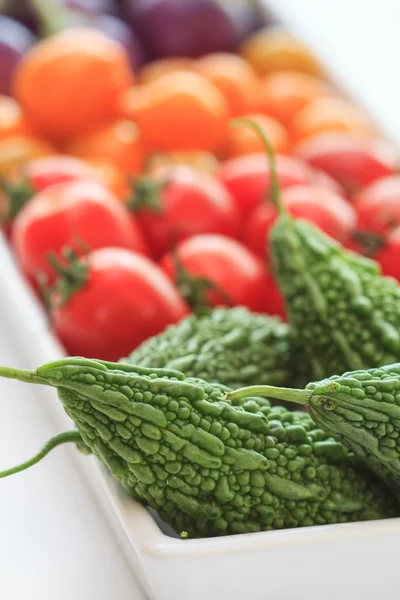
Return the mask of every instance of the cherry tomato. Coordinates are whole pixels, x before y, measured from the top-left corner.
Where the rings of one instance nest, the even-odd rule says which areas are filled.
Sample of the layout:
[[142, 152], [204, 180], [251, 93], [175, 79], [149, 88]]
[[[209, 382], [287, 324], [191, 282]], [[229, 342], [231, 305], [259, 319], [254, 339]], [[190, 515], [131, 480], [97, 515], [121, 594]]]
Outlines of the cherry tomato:
[[198, 171], [188, 166], [181, 165], [167, 168], [159, 168], [153, 173], [151, 180], [147, 177], [137, 184], [137, 194], [133, 201], [132, 205], [137, 220], [149, 243], [153, 256], [157, 259], [161, 258], [172, 246], [176, 242], [181, 241], [191, 236], [202, 233], [219, 233], [229, 236], [236, 236], [239, 228], [239, 216], [235, 204], [228, 191], [212, 176]]
[[0, 174], [8, 176], [17, 172], [23, 167], [26, 162], [35, 158], [52, 155], [57, 153], [56, 148], [46, 141], [39, 138], [26, 135], [16, 135], [14, 136], [5, 138], [0, 140]]
[[[68, 298], [61, 298], [51, 313], [52, 326], [69, 354], [115, 361], [126, 356], [144, 340], [163, 331], [166, 326], [177, 322], [189, 313], [188, 307], [176, 288], [159, 267], [146, 258], [129, 250], [117, 248], [102, 248], [89, 254], [83, 262], [88, 268], [83, 282], [78, 279], [78, 287]], [[79, 277], [81, 277], [82, 267], [81, 263]], [[70, 268], [73, 277], [73, 264]]]
[[98, 179], [96, 171], [83, 161], [72, 156], [60, 155], [52, 155], [31, 160], [24, 166], [23, 171], [25, 177], [35, 192], [38, 192], [52, 185], [65, 182], [85, 179], [94, 181]]
[[377, 234], [385, 234], [396, 225], [400, 224], [400, 176], [393, 175], [379, 179], [363, 189], [353, 197], [353, 201], [358, 217], [358, 222], [357, 226], [359, 230], [373, 232]]
[[6, 215], [6, 219], [12, 221], [25, 204], [38, 192], [54, 184], [83, 179], [95, 181], [99, 181], [99, 178], [94, 169], [82, 161], [72, 157], [57, 155], [52, 155], [34, 159], [22, 166], [19, 171], [13, 172], [4, 183], [4, 188], [7, 193], [9, 201], [8, 209]]
[[141, 67], [137, 73], [137, 79], [140, 84], [147, 84], [152, 82], [167, 74], [178, 71], [191, 71], [192, 59], [181, 57], [169, 57], [152, 61], [149, 63]]
[[364, 137], [371, 137], [373, 133], [372, 124], [361, 109], [350, 103], [339, 98], [331, 98], [317, 97], [301, 110], [295, 114], [290, 126], [290, 131], [292, 142], [303, 140], [310, 138], [320, 133], [337, 132], [349, 132]]
[[[245, 125], [238, 125], [240, 126], [231, 127], [228, 132], [224, 149], [224, 156], [229, 158], [241, 155], [257, 153], [264, 151], [264, 145], [259, 135]], [[256, 122], [263, 130], [268, 137], [270, 142], [276, 153], [283, 153], [288, 149], [289, 143], [288, 137], [285, 129], [280, 122], [266, 115], [258, 114], [249, 114], [243, 115], [243, 118]]]
[[[195, 236], [182, 242], [177, 246], [176, 251], [180, 264], [191, 275], [205, 278], [213, 284], [216, 289], [207, 291], [207, 300], [213, 306], [228, 304], [228, 300], [231, 305], [243, 305], [254, 311], [280, 315], [284, 315], [283, 302], [274, 279], [267, 269], [263, 261], [237, 241], [221, 235], [209, 235]], [[175, 256], [167, 254], [161, 262], [161, 266], [172, 280], [176, 281], [177, 277]]]
[[[346, 242], [355, 226], [356, 220], [355, 212], [351, 205], [340, 196], [330, 189], [319, 186], [301, 185], [296, 185], [282, 191], [282, 200], [290, 214], [297, 218], [305, 219], [313, 223], [330, 236], [341, 242]], [[264, 202], [251, 214], [245, 226], [243, 234], [243, 241], [251, 250], [261, 257], [269, 259], [269, 233], [277, 217], [277, 211], [272, 202]]]
[[85, 160], [98, 160], [111, 162], [124, 172], [130, 175], [137, 175], [142, 171], [143, 165], [143, 149], [139, 130], [136, 124], [128, 120], [119, 120], [101, 126], [93, 130], [79, 134], [69, 141], [65, 146], [65, 150], [70, 154]]
[[[217, 176], [231, 194], [235, 201], [243, 219], [248, 217], [250, 213], [256, 209], [268, 195], [270, 188], [270, 175], [268, 163], [265, 153], [256, 153], [241, 156], [228, 160], [221, 164]], [[278, 177], [281, 189], [299, 184], [320, 183], [335, 190], [341, 187], [323, 174], [312, 169], [304, 162], [296, 158], [284, 156], [276, 156], [276, 164]]]
[[146, 163], [146, 171], [151, 171], [160, 166], [173, 165], [187, 165], [196, 168], [196, 170], [212, 174], [216, 173], [219, 163], [215, 155], [210, 152], [193, 151], [191, 152], [162, 152], [151, 154]]
[[258, 103], [259, 110], [282, 122], [285, 126], [289, 126], [297, 113], [317, 98], [332, 96], [334, 92], [326, 82], [315, 76], [299, 72], [285, 71], [278, 71], [272, 73], [263, 79], [260, 85], [260, 95]]
[[257, 106], [257, 101], [259, 94], [259, 81], [255, 72], [249, 63], [239, 56], [231, 53], [212, 53], [193, 62], [193, 69], [212, 82], [220, 91], [225, 98], [228, 106], [230, 116], [233, 118], [255, 110]]
[[85, 160], [95, 171], [101, 183], [109, 190], [121, 201], [125, 203], [131, 194], [131, 190], [128, 175], [118, 168], [116, 164], [105, 160], [91, 158]]
[[332, 190], [344, 198], [349, 199], [348, 196], [343, 188], [338, 182], [325, 172], [310, 167], [310, 171], [312, 175], [310, 182], [314, 184], [323, 186]]
[[51, 278], [54, 273], [48, 262], [49, 253], [59, 253], [63, 247], [70, 246], [82, 253], [81, 241], [91, 250], [102, 247], [111, 246], [123, 247], [145, 254], [146, 248], [141, 231], [127, 210], [108, 190], [97, 183], [89, 181], [72, 181], [51, 186], [38, 194], [22, 209], [15, 220], [12, 235], [12, 240], [17, 257], [25, 273], [34, 277], [44, 272]]
[[71, 27], [41, 41], [27, 52], [17, 66], [14, 79], [14, 93], [26, 114], [29, 121], [50, 139], [64, 139], [95, 127], [102, 122], [117, 117], [120, 94], [132, 85], [132, 75], [127, 54], [120, 45], [104, 34], [91, 28], [79, 27]]
[[392, 230], [386, 237], [380, 251], [375, 255], [375, 259], [379, 262], [384, 275], [393, 277], [400, 281], [400, 226]]
[[313, 55], [301, 42], [297, 40], [285, 29], [279, 26], [273, 27], [267, 26], [262, 29], [257, 31], [246, 40], [240, 49], [240, 53], [245, 59], [249, 61], [258, 74], [262, 76], [277, 71], [294, 71], [319, 76], [322, 74], [322, 69]]
[[367, 141], [348, 133], [327, 133], [318, 135], [297, 145], [293, 153], [307, 162], [312, 166], [325, 172], [339, 182], [348, 193], [354, 193], [363, 187], [382, 177], [393, 174], [397, 171], [399, 164], [399, 155], [393, 147], [380, 141]]
[[223, 142], [227, 132], [229, 119], [228, 108], [224, 97], [215, 85], [199, 74], [185, 71], [177, 71], [164, 75], [152, 82], [142, 86], [138, 89], [133, 88], [121, 98], [121, 112], [128, 118], [133, 120], [138, 124], [145, 145], [152, 150], [177, 151], [185, 151], [198, 150], [213, 151], [218, 148]]

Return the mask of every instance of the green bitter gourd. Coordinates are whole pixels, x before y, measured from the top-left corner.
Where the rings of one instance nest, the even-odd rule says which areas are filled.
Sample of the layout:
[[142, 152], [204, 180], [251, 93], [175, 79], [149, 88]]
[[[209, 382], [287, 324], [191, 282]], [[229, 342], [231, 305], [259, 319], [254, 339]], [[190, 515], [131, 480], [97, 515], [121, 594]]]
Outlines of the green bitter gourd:
[[179, 370], [187, 376], [203, 378], [209, 382], [218, 382], [232, 388], [241, 387], [255, 383], [278, 385], [284, 385], [290, 383], [289, 358], [288, 326], [278, 318], [254, 313], [243, 307], [217, 308], [202, 316], [191, 315], [175, 325], [171, 325], [162, 333], [147, 340], [128, 357], [121, 360], [132, 364], [147, 367], [160, 367]]
[[279, 215], [270, 234], [270, 246], [273, 265], [279, 286], [284, 298], [290, 329], [293, 375], [297, 385], [302, 386], [312, 379], [320, 379], [353, 370], [370, 368], [395, 362], [400, 359], [400, 286], [394, 279], [382, 276], [377, 263], [347, 250], [307, 221], [293, 219], [285, 210], [282, 203], [276, 171], [274, 154], [267, 140], [256, 124], [246, 121], [248, 125], [257, 131], [263, 137], [269, 158], [271, 175], [273, 182], [272, 193]]
[[308, 383], [304, 390], [279, 388], [268, 386], [253, 386], [229, 392], [228, 396], [238, 400], [255, 394], [294, 402], [307, 406], [311, 417], [317, 425], [336, 438], [340, 440], [360, 458], [400, 496], [400, 362], [378, 368], [348, 372], [340, 376], [335, 375], [317, 382]]
[[0, 376], [54, 386], [67, 413], [74, 421], [78, 430], [55, 441], [27, 463], [1, 473], [3, 477], [29, 467], [40, 459], [54, 446], [67, 441], [77, 442], [78, 432], [86, 445], [133, 496], [158, 511], [162, 519], [177, 531], [203, 537], [390, 517], [398, 514], [397, 504], [389, 491], [364, 468], [342, 444], [329, 436], [314, 424], [307, 413], [291, 412], [282, 407], [271, 407], [269, 403], [250, 399], [237, 407], [226, 399], [227, 387], [187, 377], [176, 371], [144, 368], [80, 358], [70, 358], [45, 365], [32, 372], [0, 367]]

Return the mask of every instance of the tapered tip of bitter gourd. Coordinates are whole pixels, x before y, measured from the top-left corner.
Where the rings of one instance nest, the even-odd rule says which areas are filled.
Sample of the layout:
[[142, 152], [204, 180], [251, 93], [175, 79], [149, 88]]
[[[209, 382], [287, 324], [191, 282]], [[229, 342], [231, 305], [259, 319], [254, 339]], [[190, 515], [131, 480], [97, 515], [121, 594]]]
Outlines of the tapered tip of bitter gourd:
[[275, 152], [271, 143], [262, 126], [252, 119], [243, 119], [239, 118], [231, 121], [231, 125], [235, 127], [246, 126], [254, 131], [260, 138], [264, 146], [268, 160], [271, 184], [270, 185], [270, 195], [279, 215], [287, 214], [287, 212], [282, 201], [279, 180], [277, 172]]
[[282, 400], [302, 405], [306, 405], [309, 403], [311, 396], [311, 391], [305, 389], [283, 388], [266, 385], [256, 385], [237, 389], [226, 393], [226, 397], [232, 400], [236, 400], [258, 396]]
[[75, 430], [71, 430], [57, 434], [47, 441], [39, 452], [28, 460], [18, 465], [6, 470], [0, 471], [0, 478], [5, 478], [9, 476], [26, 470], [38, 463], [52, 450], [58, 446], [67, 443], [75, 443], [82, 450], [84, 445], [79, 431]]

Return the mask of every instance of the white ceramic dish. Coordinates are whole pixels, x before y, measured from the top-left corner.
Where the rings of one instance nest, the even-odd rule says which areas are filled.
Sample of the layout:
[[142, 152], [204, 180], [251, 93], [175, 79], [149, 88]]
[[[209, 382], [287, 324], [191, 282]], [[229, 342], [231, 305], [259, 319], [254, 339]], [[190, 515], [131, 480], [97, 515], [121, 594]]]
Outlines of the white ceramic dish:
[[[181, 540], [174, 536], [147, 510], [121, 493], [119, 488], [94, 459], [77, 456], [76, 465], [85, 480], [93, 489], [117, 535], [128, 559], [150, 600], [244, 600], [322, 600], [373, 600], [382, 595], [387, 600], [397, 600], [400, 596], [400, 577], [397, 571], [397, 564], [400, 551], [400, 519], [240, 535], [215, 539]], [[20, 354], [28, 364], [20, 365], [30, 368], [61, 356], [62, 349], [49, 331], [45, 315], [18, 272], [4, 240], [0, 238], [0, 281], [3, 333], [25, 350]], [[54, 403], [48, 409], [57, 430], [71, 425], [60, 406]], [[274, 7], [279, 12], [278, 2], [273, 2]], [[27, 342], [33, 345], [27, 351]]]

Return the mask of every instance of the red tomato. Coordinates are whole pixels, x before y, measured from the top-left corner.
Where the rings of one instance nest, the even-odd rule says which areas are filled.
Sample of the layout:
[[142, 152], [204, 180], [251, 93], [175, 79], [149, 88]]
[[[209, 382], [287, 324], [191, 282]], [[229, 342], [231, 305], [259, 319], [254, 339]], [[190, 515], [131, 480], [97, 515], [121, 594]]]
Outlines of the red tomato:
[[387, 232], [397, 224], [400, 224], [400, 177], [395, 175], [385, 177], [374, 182], [360, 191], [358, 194], [353, 197], [353, 201], [358, 217], [358, 229], [362, 231], [367, 231], [379, 234], [383, 234]]
[[[282, 200], [289, 213], [295, 217], [305, 219], [313, 223], [330, 236], [343, 243], [350, 237], [356, 222], [356, 216], [353, 207], [340, 196], [330, 189], [320, 186], [299, 185], [288, 188], [282, 192]], [[254, 252], [261, 257], [268, 258], [268, 243], [269, 233], [277, 217], [277, 212], [273, 202], [264, 202], [252, 214], [246, 224], [243, 237], [244, 243]]]
[[[141, 209], [143, 205], [140, 189], [137, 198], [139, 209], [136, 213], [136, 217], [141, 228], [146, 236], [153, 255], [156, 259], [160, 259], [172, 246], [176, 242], [201, 233], [218, 233], [230, 236], [236, 236], [239, 228], [239, 216], [235, 204], [228, 191], [212, 176], [185, 165], [179, 165], [163, 169], [157, 169], [152, 179], [153, 183], [153, 190], [149, 189], [149, 179], [143, 179], [144, 185], [150, 193], [150, 199], [154, 202], [154, 190], [165, 181], [165, 185], [160, 189], [155, 199], [158, 209], [147, 208]], [[135, 212], [135, 199], [132, 207]], [[143, 203], [146, 207], [146, 197]]]
[[[270, 172], [267, 158], [264, 152], [250, 155], [246, 155], [228, 160], [222, 164], [217, 174], [219, 178], [234, 198], [242, 218], [246, 217], [266, 199], [270, 190]], [[300, 184], [319, 183], [340, 192], [340, 186], [325, 173], [314, 170], [301, 160], [286, 156], [276, 156], [276, 168], [281, 189]]]
[[111, 246], [123, 247], [146, 254], [146, 247], [140, 229], [130, 216], [126, 208], [107, 190], [97, 183], [88, 181], [73, 181], [52, 186], [42, 191], [25, 205], [15, 220], [12, 235], [12, 240], [17, 257], [25, 273], [34, 277], [42, 272], [52, 277], [53, 271], [48, 262], [48, 255], [52, 252], [59, 253], [63, 247], [68, 246], [75, 248], [77, 252], [81, 251], [79, 240], [83, 241], [91, 250], [102, 247]]
[[400, 281], [400, 226], [392, 230], [384, 240], [381, 250], [375, 255], [375, 259], [380, 263], [382, 271], [384, 275], [393, 277]]
[[399, 164], [399, 155], [391, 146], [379, 141], [366, 141], [348, 133], [325, 133], [313, 137], [296, 146], [293, 151], [299, 157], [315, 168], [322, 170], [341, 184], [347, 192], [352, 193], [382, 177], [393, 174], [397, 171]]
[[310, 169], [312, 172], [312, 179], [308, 182], [315, 185], [319, 185], [329, 189], [335, 192], [344, 198], [347, 198], [348, 196], [342, 186], [334, 179], [331, 176], [324, 172], [310, 167]]
[[[177, 246], [177, 252], [181, 265], [189, 274], [207, 279], [218, 289], [222, 291], [223, 295], [215, 291], [208, 291], [207, 299], [212, 306], [227, 304], [226, 298], [229, 298], [232, 305], [243, 305], [254, 311], [280, 315], [284, 315], [283, 302], [274, 279], [268, 272], [264, 262], [241, 244], [234, 240], [221, 235], [209, 235], [196, 236], [182, 242]], [[177, 276], [174, 257], [168, 253], [160, 263], [165, 272], [175, 281]]]
[[24, 174], [33, 188], [36, 192], [40, 191], [52, 185], [65, 182], [86, 179], [95, 181], [99, 181], [99, 177], [94, 169], [85, 162], [72, 156], [62, 155], [54, 155], [35, 159], [26, 164], [24, 168]]
[[95, 181], [100, 181], [100, 178], [94, 169], [84, 162], [73, 157], [58, 155], [51, 155], [36, 158], [26, 163], [20, 171], [10, 176], [6, 184], [11, 203], [9, 209], [9, 218], [14, 219], [24, 204], [34, 196], [38, 192], [52, 185], [69, 181], [80, 180], [85, 179]]
[[115, 361], [127, 355], [144, 340], [163, 331], [166, 326], [177, 322], [189, 313], [188, 308], [178, 291], [159, 267], [146, 258], [134, 252], [118, 248], [102, 248], [91, 253], [80, 264], [87, 264], [87, 279], [80, 288], [74, 291], [68, 299], [53, 310], [51, 314], [53, 328], [69, 354]]

